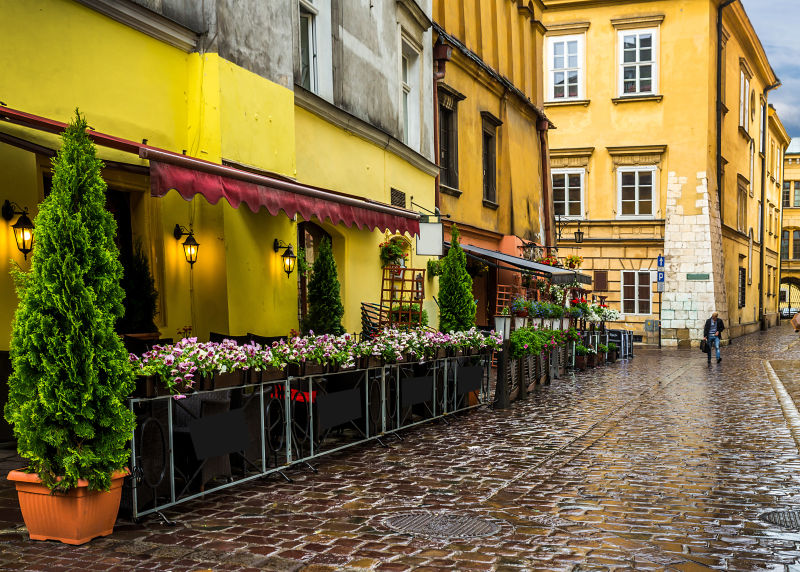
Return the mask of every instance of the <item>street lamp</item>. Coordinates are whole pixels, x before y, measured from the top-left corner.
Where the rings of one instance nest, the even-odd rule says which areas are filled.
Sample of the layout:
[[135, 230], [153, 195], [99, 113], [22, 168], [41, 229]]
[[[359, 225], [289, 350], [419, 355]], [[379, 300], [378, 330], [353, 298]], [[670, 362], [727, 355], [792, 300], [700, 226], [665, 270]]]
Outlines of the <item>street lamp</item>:
[[297, 256], [294, 253], [291, 243], [287, 244], [276, 238], [273, 244], [273, 248], [276, 253], [282, 248], [286, 248], [281, 256], [283, 264], [283, 268], [289, 278], [295, 268]]
[[187, 237], [182, 244], [186, 261], [190, 264], [190, 268], [196, 262], [199, 248], [199, 244], [194, 237], [192, 229], [187, 230], [186, 228], [176, 223], [173, 233], [174, 238], [179, 241], [182, 236]]
[[15, 215], [19, 215], [18, 219], [12, 226], [17, 247], [23, 254], [26, 261], [27, 255], [33, 249], [33, 234], [34, 226], [27, 213], [27, 207], [23, 208], [16, 204], [6, 200], [0, 209], [3, 218], [9, 222]]
[[[565, 226], [571, 222], [571, 219], [565, 219], [560, 215], [556, 215], [557, 231], [557, 240], [560, 241], [562, 240], [562, 233]], [[581, 222], [582, 221], [578, 220], [578, 227], [574, 234], [574, 239], [577, 245], [583, 243], [584, 233], [581, 229]]]

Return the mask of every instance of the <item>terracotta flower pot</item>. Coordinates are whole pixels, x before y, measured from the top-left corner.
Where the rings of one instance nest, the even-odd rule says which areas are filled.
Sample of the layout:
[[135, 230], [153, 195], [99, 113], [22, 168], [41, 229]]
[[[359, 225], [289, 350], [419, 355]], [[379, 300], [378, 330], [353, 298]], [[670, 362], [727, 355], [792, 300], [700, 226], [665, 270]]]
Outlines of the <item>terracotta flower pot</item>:
[[583, 371], [587, 368], [587, 355], [575, 355], [575, 369]]
[[108, 492], [92, 491], [88, 490], [88, 481], [80, 479], [77, 487], [65, 493], [52, 494], [35, 473], [27, 473], [13, 469], [6, 478], [16, 483], [20, 508], [31, 540], [55, 540], [68, 544], [76, 545], [85, 543], [96, 537], [110, 535], [113, 531], [120, 503], [123, 480], [128, 470], [115, 472], [112, 476], [111, 487]]
[[607, 361], [610, 363], [614, 363], [617, 359], [617, 351], [609, 351], [607, 355]]

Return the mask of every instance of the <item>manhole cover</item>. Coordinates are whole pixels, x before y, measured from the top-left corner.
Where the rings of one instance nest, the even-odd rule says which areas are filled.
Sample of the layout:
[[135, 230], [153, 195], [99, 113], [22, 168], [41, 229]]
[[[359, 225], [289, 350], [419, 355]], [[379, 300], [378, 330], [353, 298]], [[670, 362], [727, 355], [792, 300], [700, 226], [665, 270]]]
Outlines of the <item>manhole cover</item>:
[[441, 538], [468, 538], [488, 536], [498, 533], [502, 528], [496, 523], [471, 516], [457, 514], [425, 512], [414, 512], [395, 515], [384, 520], [384, 524], [395, 531], [425, 536]]
[[762, 514], [760, 518], [765, 521], [785, 528], [800, 531], [800, 511], [776, 511]]

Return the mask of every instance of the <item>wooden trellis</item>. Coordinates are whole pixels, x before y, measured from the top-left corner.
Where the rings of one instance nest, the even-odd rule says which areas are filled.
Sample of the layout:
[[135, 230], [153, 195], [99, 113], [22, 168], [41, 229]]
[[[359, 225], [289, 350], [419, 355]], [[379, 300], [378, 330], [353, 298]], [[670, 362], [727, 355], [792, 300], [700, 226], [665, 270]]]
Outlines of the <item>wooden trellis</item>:
[[408, 268], [397, 266], [384, 266], [383, 271], [381, 290], [381, 325], [387, 325], [393, 327], [419, 327], [422, 323], [423, 304], [425, 297], [425, 269], [417, 268]]

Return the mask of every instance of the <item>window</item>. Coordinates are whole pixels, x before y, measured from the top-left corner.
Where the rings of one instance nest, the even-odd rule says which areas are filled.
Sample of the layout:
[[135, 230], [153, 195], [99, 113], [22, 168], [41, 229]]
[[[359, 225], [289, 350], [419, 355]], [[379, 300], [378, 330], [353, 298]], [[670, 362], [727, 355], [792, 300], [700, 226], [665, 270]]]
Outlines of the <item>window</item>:
[[744, 69], [740, 69], [740, 87], [739, 110], [739, 126], [749, 133], [750, 100], [750, 76]]
[[781, 247], [780, 245], [781, 259], [784, 260], [788, 260], [789, 256], [789, 234], [790, 234], [788, 230], [783, 230], [781, 236]]
[[746, 301], [746, 269], [743, 267], [739, 267], [738, 282], [738, 308], [744, 308]]
[[595, 270], [593, 273], [593, 284], [595, 292], [604, 292], [608, 291], [608, 270]]
[[741, 232], [745, 232], [747, 228], [747, 184], [743, 177], [739, 176], [737, 204], [737, 229]]
[[657, 28], [638, 30], [625, 30], [619, 32], [619, 60], [620, 64], [619, 79], [619, 90], [620, 96], [625, 96], [655, 94], [657, 90]]
[[555, 215], [559, 216], [574, 217], [582, 217], [583, 213], [583, 197], [584, 169], [553, 169], [551, 177], [552, 181], [554, 207]]
[[420, 140], [420, 114], [419, 65], [419, 52], [404, 40], [402, 45], [401, 64], [401, 97], [402, 127], [403, 142], [414, 150], [419, 150]]
[[800, 260], [800, 230], [794, 230], [792, 233], [792, 259], [796, 260]]
[[618, 213], [617, 218], [630, 217], [652, 217], [654, 213], [654, 191], [656, 167], [620, 167], [617, 171], [618, 203]]
[[583, 64], [584, 60], [584, 35], [570, 35], [568, 36], [557, 36], [548, 38], [548, 78], [549, 84], [548, 99], [555, 101], [584, 98]]
[[652, 283], [650, 271], [622, 271], [622, 312], [625, 314], [651, 314], [651, 297]]
[[[763, 242], [763, 209], [761, 201], [757, 201], [758, 209], [758, 226], [757, 235], [759, 242]], [[771, 235], [771, 228], [770, 233]]]
[[301, 2], [300, 7], [300, 39], [301, 61], [301, 70], [300, 85], [304, 88], [316, 93], [319, 87], [318, 82], [317, 54], [316, 33], [316, 15], [309, 6]]
[[760, 108], [760, 126], [759, 133], [760, 151], [763, 155], [765, 152], [766, 145], [765, 140], [766, 116], [765, 111], [765, 105], [763, 101], [761, 101]]
[[458, 189], [458, 135], [457, 112], [457, 98], [439, 87], [439, 151], [440, 183], [454, 189]]
[[800, 207], [800, 181], [795, 181], [794, 184], [794, 197], [793, 206], [796, 207]]
[[785, 180], [783, 184], [782, 201], [782, 207], [786, 208], [791, 206], [790, 199], [791, 201], [791, 182]]
[[751, 139], [749, 147], [750, 163], [749, 170], [749, 193], [750, 197], [754, 197], [754, 189], [755, 163], [754, 156], [755, 158], [754, 148], [754, 144]]
[[482, 124], [482, 163], [483, 185], [483, 198], [485, 206], [496, 207], [497, 202], [496, 181], [496, 129], [503, 123], [489, 112], [483, 111], [481, 115], [483, 119]]

